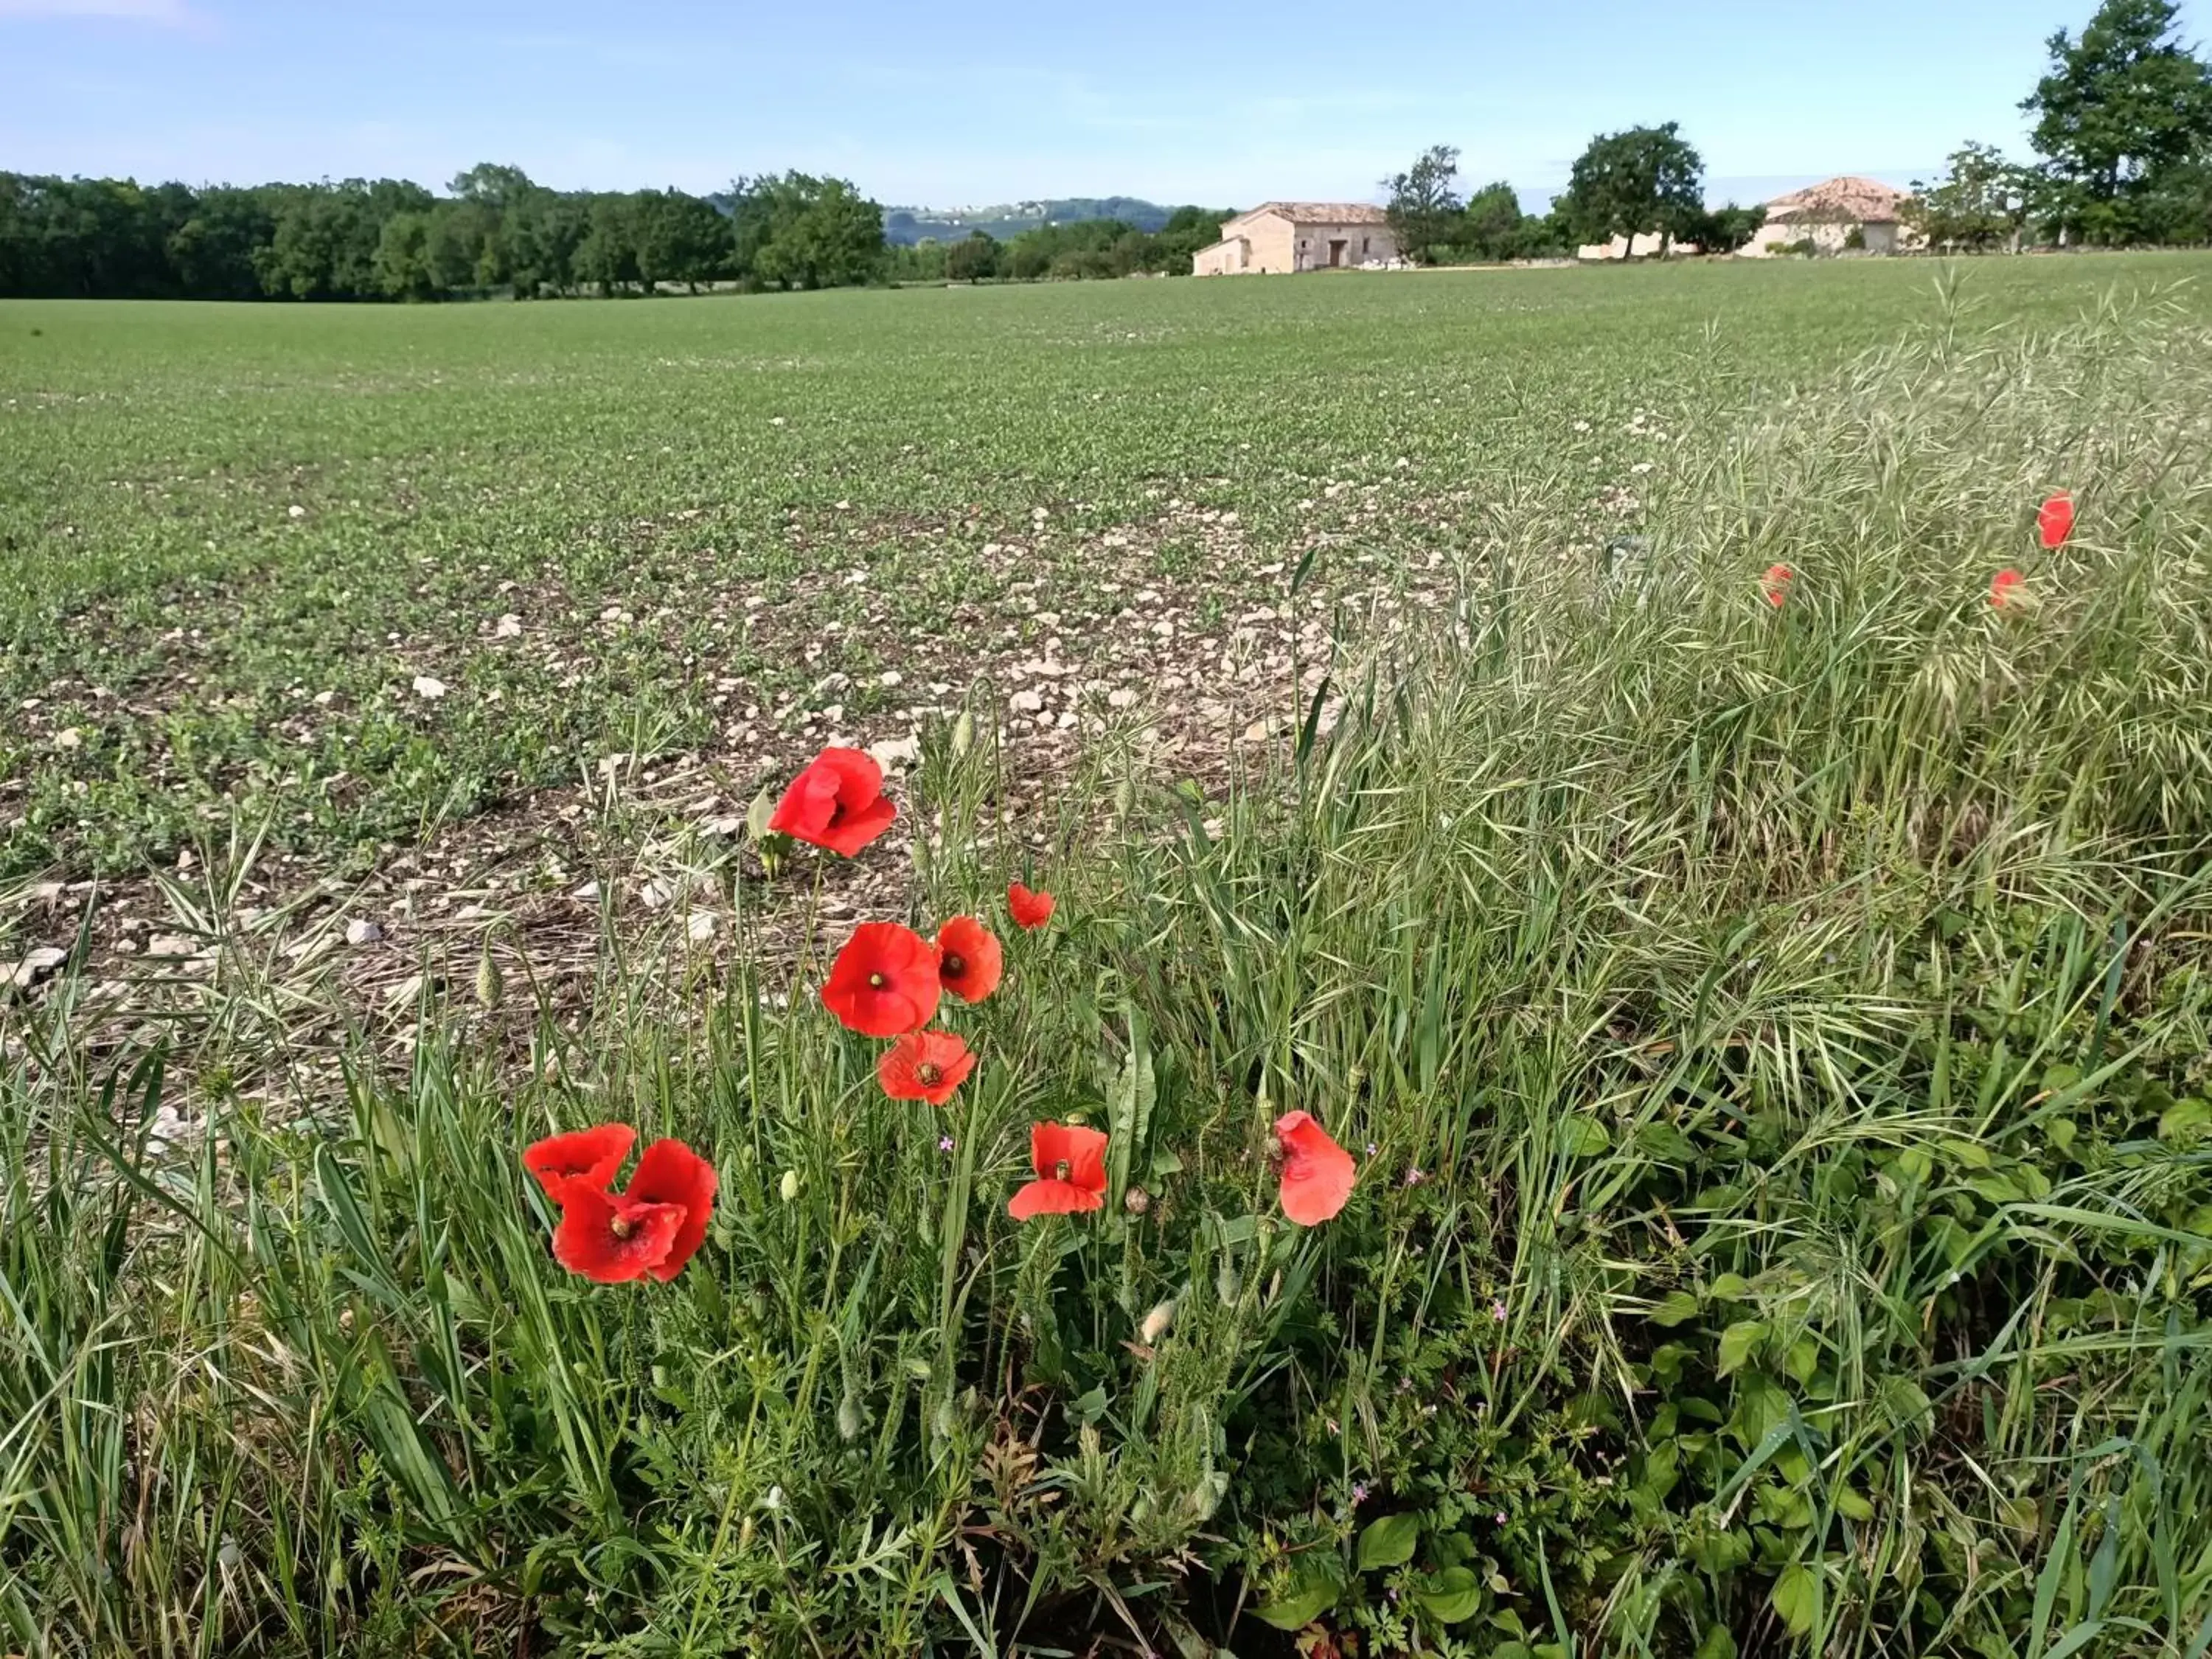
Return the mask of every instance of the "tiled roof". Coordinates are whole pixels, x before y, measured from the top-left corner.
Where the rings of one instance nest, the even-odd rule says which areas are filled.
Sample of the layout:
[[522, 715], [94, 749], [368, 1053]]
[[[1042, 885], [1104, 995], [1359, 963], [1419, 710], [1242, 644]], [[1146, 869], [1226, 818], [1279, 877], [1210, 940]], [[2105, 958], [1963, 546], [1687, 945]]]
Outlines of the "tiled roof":
[[1238, 216], [1244, 220], [1266, 213], [1277, 213], [1295, 223], [1353, 224], [1382, 225], [1388, 222], [1383, 210], [1368, 204], [1300, 201], [1269, 201]]
[[1856, 176], [1841, 176], [1773, 199], [1767, 204], [1769, 222], [1894, 222], [1899, 217], [1898, 209], [1908, 193], [1877, 181]]

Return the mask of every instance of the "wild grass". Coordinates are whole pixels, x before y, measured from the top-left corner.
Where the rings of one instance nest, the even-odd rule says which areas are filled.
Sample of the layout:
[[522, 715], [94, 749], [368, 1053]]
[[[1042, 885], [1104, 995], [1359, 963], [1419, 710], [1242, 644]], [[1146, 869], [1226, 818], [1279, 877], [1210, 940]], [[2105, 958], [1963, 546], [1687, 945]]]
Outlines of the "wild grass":
[[[524, 1075], [433, 1037], [397, 1079], [368, 1052], [313, 1115], [207, 1085], [204, 1139], [155, 1149], [162, 1058], [73, 1070], [66, 998], [26, 1016], [0, 1089], [0, 1615], [27, 1652], [1087, 1652], [1261, 1653], [1358, 1632], [1370, 1654], [2204, 1654], [2212, 1648], [2212, 340], [2185, 310], [2153, 302], [2051, 329], [1958, 319], [1750, 409], [1642, 475], [1641, 539], [1594, 552], [1560, 532], [1581, 495], [1531, 489], [1458, 552], [1455, 603], [1423, 635], [1344, 648], [1267, 763], [1208, 799], [1147, 767], [1132, 732], [1100, 740], [1049, 825], [1000, 821], [1022, 743], [933, 729], [907, 810], [923, 821], [921, 921], [994, 907], [1009, 877], [1039, 872], [1061, 900], [1053, 930], [1012, 938], [1006, 988], [960, 1019], [983, 1066], [944, 1112], [884, 1099], [868, 1044], [838, 1030], [798, 980], [717, 985], [688, 1025], [629, 1016], [618, 979], [585, 1030], [545, 1019]], [[596, 1288], [559, 1274], [518, 1148], [539, 1133], [617, 1116], [709, 1151], [724, 1186], [707, 1250], [672, 1286]], [[1005, 1216], [1034, 1117], [1079, 1116], [1113, 1134], [1114, 1202], [1098, 1217], [1018, 1227]], [[1266, 1126], [1298, 1106], [1359, 1156], [1361, 1186], [1336, 1221], [1302, 1232], [1274, 1212]], [[2038, 554], [2033, 505], [2062, 483], [2081, 497], [2075, 538]], [[2040, 603], [1995, 612], [1989, 578], [2011, 564]], [[1797, 573], [1779, 610], [1757, 586], [1773, 562]]]

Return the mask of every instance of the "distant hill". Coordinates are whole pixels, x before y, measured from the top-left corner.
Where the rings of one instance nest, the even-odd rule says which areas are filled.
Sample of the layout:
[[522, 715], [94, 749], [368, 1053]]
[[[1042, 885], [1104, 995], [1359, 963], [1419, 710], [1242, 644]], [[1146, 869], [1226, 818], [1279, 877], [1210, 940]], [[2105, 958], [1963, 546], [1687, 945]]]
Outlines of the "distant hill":
[[1048, 199], [962, 209], [895, 206], [884, 208], [885, 238], [891, 244], [911, 245], [925, 240], [948, 241], [963, 240], [979, 228], [1000, 241], [1041, 226], [1101, 219], [1118, 219], [1141, 231], [1154, 232], [1165, 226], [1173, 209], [1139, 198]]

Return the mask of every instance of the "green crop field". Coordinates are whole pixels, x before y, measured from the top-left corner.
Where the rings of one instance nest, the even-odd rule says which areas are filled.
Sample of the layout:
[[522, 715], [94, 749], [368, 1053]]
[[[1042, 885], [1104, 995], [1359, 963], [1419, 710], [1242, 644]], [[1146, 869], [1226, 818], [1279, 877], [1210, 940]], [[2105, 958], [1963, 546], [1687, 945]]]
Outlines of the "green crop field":
[[[1690, 1656], [1972, 1653], [1996, 1659], [2212, 1653], [2212, 258], [2169, 255], [1498, 271], [425, 307], [0, 303], [0, 1650], [63, 1655], [577, 1653]], [[670, 1280], [597, 1284], [556, 1264], [548, 1231], [586, 1202], [523, 1169], [537, 1139], [615, 1121], [696, 1147], [720, 1178], [700, 1251]], [[1002, 936], [1004, 983], [937, 1015], [979, 1060], [943, 1105], [894, 1097], [823, 979], [857, 922], [938, 926], [964, 913]], [[763, 832], [764, 807], [826, 744], [876, 752], [899, 817], [849, 860]], [[1039, 1123], [1103, 1131], [1097, 1211], [1017, 1218]], [[1314, 1117], [1357, 1167], [1342, 1210], [1310, 1225], [1279, 1182], [1304, 1168], [1286, 1112]], [[2061, 489], [2079, 506], [2070, 538], [2043, 545], [2037, 507]], [[1012, 924], [1012, 880], [1057, 895], [1048, 926]]]
[[[1306, 283], [1154, 283], [806, 295], [749, 302], [436, 308], [0, 304], [0, 876], [136, 870], [205, 836], [210, 813], [270, 822], [278, 842], [337, 856], [395, 841], [638, 746], [741, 750], [714, 689], [773, 707], [827, 677], [911, 671], [916, 649], [989, 654], [1005, 617], [1060, 611], [1092, 647], [1152, 576], [1185, 583], [1201, 630], [1255, 592], [1249, 574], [1313, 535], [1344, 531], [1381, 561], [1479, 544], [1494, 516], [1589, 507], [1636, 465], [1705, 453], [1742, 411], [1938, 314], [1933, 267], [1870, 262], [1853, 266], [1480, 273]], [[1971, 313], [2057, 324], [2108, 293], [2183, 283], [2212, 266], [2192, 256], [1978, 264], [1962, 284]], [[1241, 515], [1228, 561], [1170, 501]], [[1119, 530], [1144, 544], [1141, 558], [1101, 557], [1101, 538]], [[410, 690], [426, 673], [452, 688], [434, 707]], [[866, 690], [842, 701], [857, 719], [884, 700]], [[2212, 300], [2191, 284], [2179, 302], [2202, 315]]]

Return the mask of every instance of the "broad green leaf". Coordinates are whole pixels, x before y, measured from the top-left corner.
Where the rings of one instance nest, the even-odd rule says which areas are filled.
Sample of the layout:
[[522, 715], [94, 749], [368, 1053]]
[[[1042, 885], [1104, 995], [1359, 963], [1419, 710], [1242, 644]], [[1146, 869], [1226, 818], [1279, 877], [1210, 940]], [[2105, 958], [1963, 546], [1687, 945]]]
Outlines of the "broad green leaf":
[[1978, 1170], [1990, 1168], [1993, 1161], [1992, 1154], [1988, 1148], [1978, 1142], [1962, 1139], [1953, 1139], [1943, 1142], [1943, 1154], [1951, 1163], [1963, 1168]]
[[2212, 1102], [2192, 1097], [2182, 1099], [2161, 1114], [2157, 1125], [2158, 1139], [2172, 1141], [2212, 1124]]
[[1294, 1589], [1280, 1598], [1261, 1604], [1256, 1610], [1258, 1618], [1272, 1626], [1284, 1631], [1296, 1631], [1311, 1623], [1333, 1605], [1336, 1598], [1335, 1586], [1316, 1576], [1301, 1580]]
[[1401, 1566], [1411, 1559], [1418, 1542], [1421, 1525], [1417, 1516], [1409, 1512], [1386, 1516], [1370, 1524], [1360, 1534], [1357, 1552], [1358, 1566], [1364, 1571]]
[[1636, 1132], [1635, 1144], [1638, 1151], [1662, 1166], [1677, 1168], [1688, 1165], [1695, 1161], [1698, 1151], [1693, 1142], [1672, 1125], [1662, 1121], [1655, 1121], [1644, 1125]]
[[1474, 1571], [1466, 1566], [1452, 1566], [1436, 1573], [1427, 1588], [1415, 1589], [1414, 1599], [1425, 1612], [1443, 1624], [1458, 1623], [1474, 1616], [1480, 1604], [1480, 1587]]
[[1725, 1624], [1717, 1620], [1707, 1628], [1695, 1652], [1694, 1659], [1736, 1659], [1738, 1647], [1733, 1635]]
[[1558, 1143], [1561, 1150], [1570, 1156], [1588, 1157], [1604, 1152], [1611, 1145], [1609, 1133], [1604, 1125], [1593, 1118], [1574, 1117], [1562, 1121], [1558, 1128]]
[[1819, 1583], [1815, 1571], [1799, 1561], [1785, 1568], [1778, 1577], [1770, 1597], [1775, 1610], [1792, 1634], [1802, 1637], [1811, 1630], [1818, 1614]]
[[1784, 1360], [1785, 1368], [1801, 1385], [1810, 1382], [1818, 1371], [1820, 1352], [1818, 1340], [1808, 1334], [1801, 1337], [1789, 1347]]
[[1750, 1282], [1741, 1273], [1728, 1272], [1719, 1275], [1712, 1281], [1708, 1292], [1715, 1300], [1740, 1301], [1751, 1297]]
[[1723, 1334], [1719, 1344], [1718, 1374], [1724, 1376], [1740, 1369], [1747, 1360], [1767, 1334], [1769, 1328], [1765, 1321], [1747, 1320], [1733, 1322]]
[[1790, 1419], [1790, 1398], [1776, 1381], [1758, 1371], [1746, 1371], [1738, 1381], [1736, 1408], [1731, 1424], [1733, 1432], [1746, 1447], [1756, 1447]]
[[1657, 1304], [1648, 1316], [1651, 1322], [1663, 1328], [1677, 1327], [1698, 1316], [1701, 1304], [1696, 1294], [1689, 1290], [1678, 1290], [1670, 1293]]

